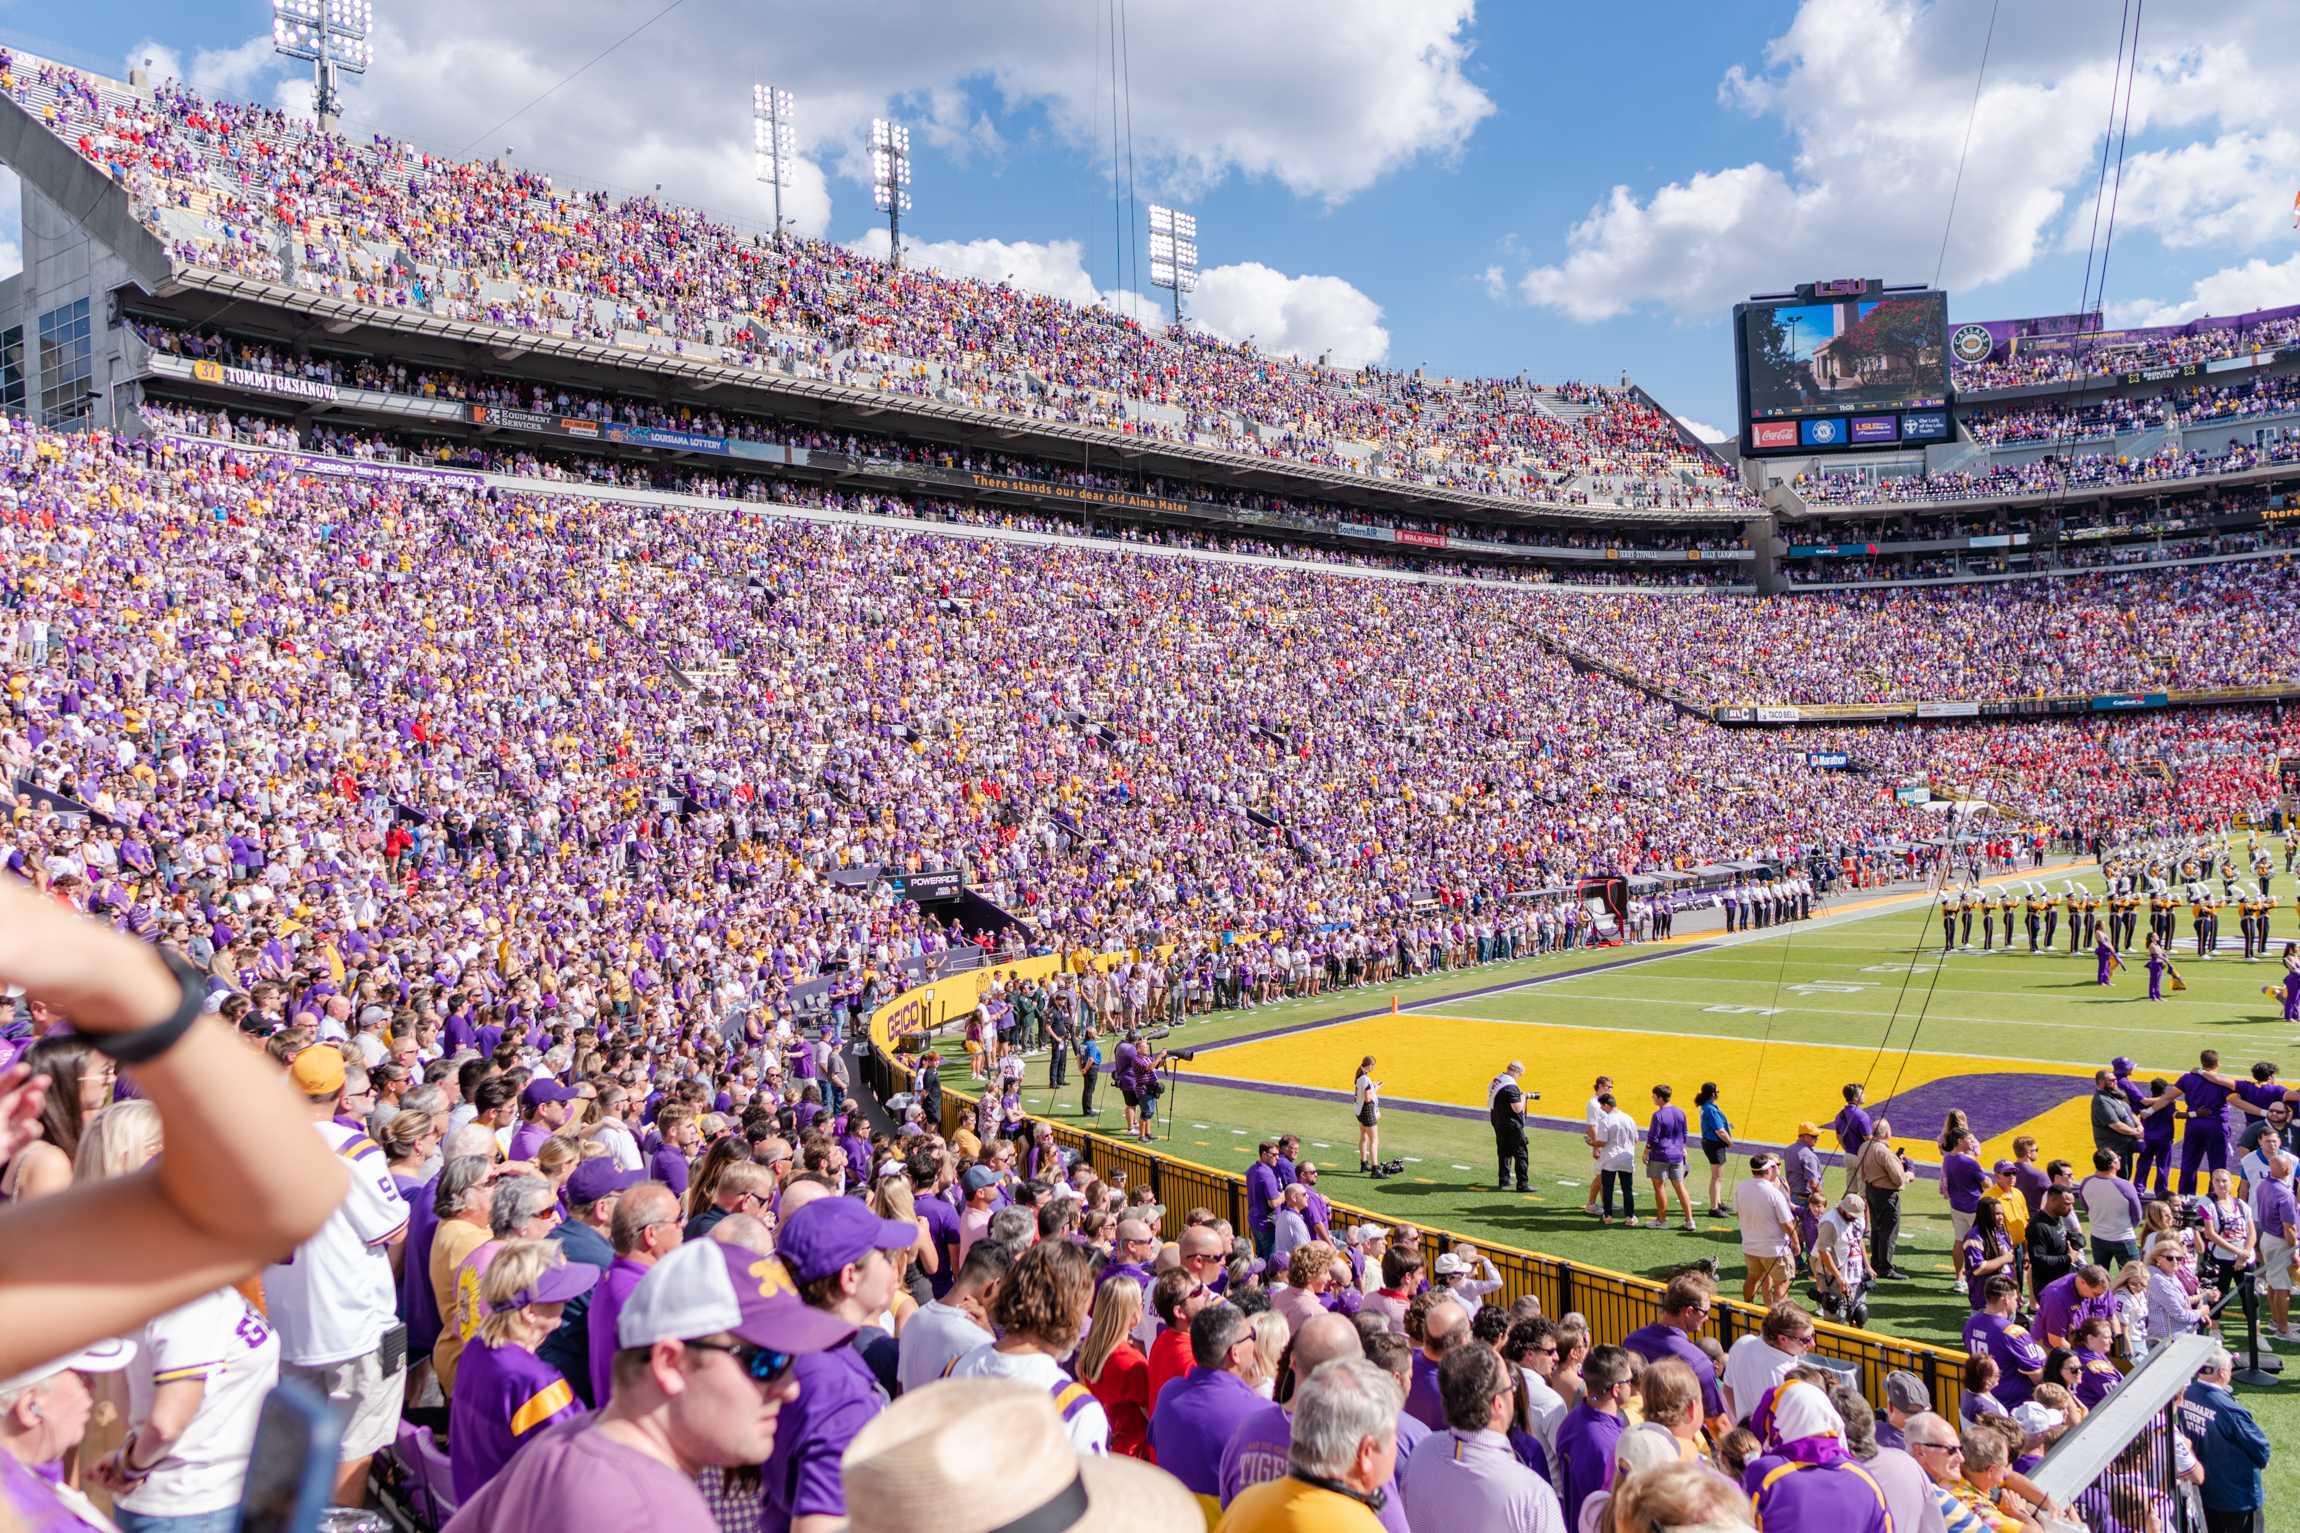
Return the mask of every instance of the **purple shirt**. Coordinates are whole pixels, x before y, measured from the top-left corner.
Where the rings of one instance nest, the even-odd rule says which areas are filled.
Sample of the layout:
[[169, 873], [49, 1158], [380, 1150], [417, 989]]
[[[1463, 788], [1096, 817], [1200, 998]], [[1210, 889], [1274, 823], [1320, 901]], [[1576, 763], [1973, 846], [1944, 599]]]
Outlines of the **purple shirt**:
[[1832, 1121], [1832, 1127], [1839, 1139], [1841, 1149], [1849, 1156], [1864, 1144], [1870, 1135], [1872, 1123], [1871, 1115], [1861, 1106], [1848, 1103]]
[[408, 1350], [411, 1358], [427, 1356], [439, 1337], [442, 1325], [435, 1292], [429, 1279], [430, 1258], [439, 1223], [435, 1208], [437, 1178], [401, 1192], [410, 1212], [405, 1243], [406, 1256], [400, 1280], [399, 1315], [409, 1328]]
[[541, 1428], [585, 1409], [563, 1374], [525, 1348], [512, 1345], [495, 1347], [474, 1336], [459, 1360], [450, 1408], [450, 1460], [455, 1494], [459, 1504], [474, 1497]]
[[588, 1358], [593, 1402], [603, 1408], [611, 1395], [613, 1358], [619, 1347], [617, 1332], [620, 1310], [649, 1267], [625, 1256], [617, 1256], [591, 1292], [588, 1314]]
[[2022, 1195], [2030, 1218], [2035, 1219], [2040, 1216], [2042, 1197], [2051, 1184], [2050, 1175], [2034, 1162], [2015, 1162], [2014, 1178], [2016, 1186]]
[[1646, 1161], [1650, 1165], [1682, 1166], [1686, 1158], [1687, 1122], [1684, 1112], [1673, 1104], [1665, 1104], [1656, 1110], [1648, 1121]]
[[1248, 1221], [1251, 1229], [1258, 1232], [1271, 1226], [1273, 1209], [1281, 1194], [1283, 1185], [1278, 1179], [1276, 1168], [1258, 1160], [1246, 1170], [1245, 1179], [1248, 1201]]
[[515, 1127], [510, 1137], [506, 1159], [516, 1162], [532, 1162], [539, 1149], [551, 1136], [552, 1130], [538, 1121], [522, 1121]]
[[2024, 1375], [2041, 1371], [2045, 1361], [2045, 1351], [2027, 1330], [2010, 1319], [1983, 1312], [1968, 1316], [1961, 1335], [1968, 1355], [1985, 1352], [1997, 1362], [2001, 1377], [1993, 1395], [2006, 1412], [2028, 1399], [2035, 1382]]
[[1219, 1501], [1226, 1509], [1239, 1493], [1253, 1485], [1282, 1478], [1288, 1473], [1291, 1435], [1290, 1415], [1285, 1407], [1268, 1403], [1243, 1419], [1224, 1450], [1219, 1472]]
[[2254, 1210], [2261, 1232], [2281, 1239], [2287, 1229], [2300, 1228], [2300, 1197], [2296, 1197], [2293, 1185], [2288, 1181], [2281, 1182], [2270, 1179], [2261, 1181], [2254, 1193]]
[[1894, 1528], [1883, 1489], [1863, 1466], [1845, 1457], [1823, 1465], [1784, 1460], [1768, 1470], [1751, 1497], [1760, 1527], [1785, 1533], [1893, 1533]]
[[655, 1151], [649, 1162], [649, 1179], [662, 1182], [677, 1196], [683, 1200], [688, 1189], [690, 1178], [690, 1164], [687, 1156], [674, 1145], [664, 1144]]
[[1597, 1411], [1583, 1401], [1570, 1409], [1558, 1425], [1556, 1450], [1564, 1486], [1560, 1494], [1567, 1529], [1579, 1528], [1581, 1506], [1588, 1497], [1605, 1488], [1611, 1473], [1615, 1445], [1626, 1427], [1622, 1417]]
[[1411, 1356], [1410, 1384], [1403, 1406], [1404, 1413], [1431, 1431], [1443, 1430], [1446, 1425], [1438, 1378], [1438, 1365], [1430, 1360], [1422, 1350], [1416, 1349]]
[[2197, 1071], [2190, 1071], [2179, 1077], [2176, 1085], [2186, 1104], [2190, 1120], [2190, 1133], [2200, 1132], [2204, 1124], [2218, 1125], [2225, 1131], [2226, 1104], [2231, 1090], [2208, 1079]]
[[[955, 1280], [960, 1236], [960, 1213], [944, 1196], [924, 1195], [915, 1200], [916, 1212], [927, 1221], [931, 1238], [939, 1251], [938, 1269], [929, 1280], [935, 1298], [945, 1298]], [[1143, 1287], [1147, 1295], [1151, 1285], [1146, 1281]]]
[[759, 1533], [786, 1533], [795, 1518], [805, 1516], [845, 1517], [847, 1513], [839, 1460], [856, 1435], [887, 1405], [887, 1398], [858, 1349], [851, 1342], [820, 1353], [802, 1355], [793, 1367], [800, 1386], [798, 1398], [784, 1405], [777, 1421], [772, 1452], [762, 1471], [762, 1503], [758, 1525]]
[[1150, 1438], [1157, 1462], [1195, 1495], [1219, 1497], [1224, 1456], [1232, 1438], [1249, 1418], [1259, 1413], [1266, 1404], [1249, 1384], [1227, 1371], [1194, 1366], [1188, 1375], [1168, 1385], [1157, 1397], [1150, 1424]]
[[1630, 1333], [1622, 1342], [1624, 1348], [1649, 1363], [1675, 1358], [1688, 1364], [1701, 1384], [1704, 1415], [1712, 1418], [1725, 1415], [1725, 1407], [1713, 1364], [1704, 1351], [1681, 1330], [1665, 1323], [1655, 1322]]
[[647, 1529], [651, 1533], [718, 1533], [718, 1526], [691, 1477], [591, 1429], [598, 1418], [584, 1414], [542, 1431], [472, 1500], [463, 1500], [449, 1526], [456, 1533], [507, 1533], [530, 1529], [592, 1528]]
[[[2048, 1345], [2063, 1345], [2073, 1340], [2078, 1328], [2086, 1318], [2097, 1315], [2114, 1321], [2114, 1303], [2106, 1292], [2095, 1298], [2086, 1299], [2077, 1292], [2077, 1274], [2072, 1272], [2048, 1283], [2038, 1296], [2037, 1331]], [[2053, 1338], [2065, 1338], [2058, 1343]]]
[[1941, 1171], [1942, 1188], [1950, 1209], [1969, 1215], [1975, 1211], [1988, 1179], [1978, 1158], [1962, 1152], [1950, 1152], [1944, 1156]]

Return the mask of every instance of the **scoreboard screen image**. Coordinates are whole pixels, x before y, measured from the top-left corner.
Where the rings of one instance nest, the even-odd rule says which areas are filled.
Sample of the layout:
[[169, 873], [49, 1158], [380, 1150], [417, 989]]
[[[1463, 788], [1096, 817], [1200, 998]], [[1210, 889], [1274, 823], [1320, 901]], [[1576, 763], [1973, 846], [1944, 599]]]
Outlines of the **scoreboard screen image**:
[[1949, 384], [1946, 295], [1934, 289], [1890, 289], [1877, 281], [1811, 283], [1790, 293], [1760, 296], [1735, 307], [1735, 341], [1744, 448], [1759, 451], [1837, 451], [1948, 439]]

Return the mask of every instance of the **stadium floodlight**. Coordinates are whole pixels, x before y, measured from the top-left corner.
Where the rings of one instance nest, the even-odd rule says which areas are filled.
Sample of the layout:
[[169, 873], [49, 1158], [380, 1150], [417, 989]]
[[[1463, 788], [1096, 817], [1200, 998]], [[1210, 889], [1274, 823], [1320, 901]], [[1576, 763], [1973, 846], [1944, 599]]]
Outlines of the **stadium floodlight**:
[[1194, 291], [1199, 279], [1196, 217], [1153, 204], [1148, 209], [1150, 266], [1150, 286], [1168, 289], [1173, 295], [1175, 323], [1182, 321], [1183, 294]]
[[890, 264], [898, 269], [901, 265], [900, 218], [912, 210], [912, 201], [908, 189], [911, 182], [910, 136], [906, 126], [883, 119], [873, 119], [870, 140], [874, 205], [889, 216]]
[[342, 105], [336, 77], [341, 73], [364, 74], [372, 61], [373, 0], [273, 0], [275, 53], [314, 64], [315, 112], [323, 132], [334, 132]]
[[776, 242], [781, 242], [784, 223], [781, 197], [785, 188], [793, 185], [793, 173], [796, 163], [793, 95], [790, 91], [762, 84], [754, 84], [754, 130], [756, 178], [772, 188], [774, 204], [774, 227]]

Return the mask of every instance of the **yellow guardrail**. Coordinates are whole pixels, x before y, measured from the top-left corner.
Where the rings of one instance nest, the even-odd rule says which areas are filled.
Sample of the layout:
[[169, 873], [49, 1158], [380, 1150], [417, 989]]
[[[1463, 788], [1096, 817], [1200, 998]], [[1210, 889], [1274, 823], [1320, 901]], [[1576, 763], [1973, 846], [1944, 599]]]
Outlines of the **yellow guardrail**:
[[[1364, 1223], [1390, 1228], [1409, 1222], [1424, 1232], [1424, 1249], [1465, 1240], [1493, 1259], [1504, 1285], [1496, 1303], [1533, 1295], [1547, 1315], [1582, 1312], [1599, 1340], [1616, 1340], [1659, 1318], [1662, 1281], [1503, 1245], [1364, 1207], [1332, 1202], [1333, 1225]], [[1193, 1211], [1204, 1208], [1242, 1232], [1248, 1226], [1244, 1176], [1065, 1123], [1032, 1117], [1051, 1126], [1058, 1145], [1083, 1155], [1106, 1182], [1122, 1173], [1127, 1186], [1149, 1185], [1165, 1211], [1163, 1235], [1176, 1239]], [[893, 1092], [911, 1089], [913, 1052], [901, 1046], [973, 1011], [992, 976], [1045, 977], [1088, 961], [1106, 965], [1122, 955], [1029, 958], [979, 969], [906, 990], [872, 1012], [869, 1037]], [[1937, 1410], [1954, 1421], [1961, 1396], [1965, 1358], [1963, 1352], [1816, 1319], [1816, 1353], [1857, 1367], [1865, 1396], [1882, 1400], [1884, 1375], [1902, 1369], [1925, 1380]], [[1764, 1310], [1720, 1294], [1712, 1311], [1724, 1346], [1759, 1330]], [[979, 1101], [973, 1095], [945, 1089], [940, 1130], [947, 1135], [972, 1119]]]

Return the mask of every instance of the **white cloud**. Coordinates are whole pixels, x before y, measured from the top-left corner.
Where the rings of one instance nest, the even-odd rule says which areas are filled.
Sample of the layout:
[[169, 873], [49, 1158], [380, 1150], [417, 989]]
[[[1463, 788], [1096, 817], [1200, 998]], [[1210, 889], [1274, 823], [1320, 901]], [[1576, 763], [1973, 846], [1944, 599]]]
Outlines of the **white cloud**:
[[2118, 326], [2143, 326], [2172, 324], [2210, 315], [2228, 315], [2300, 302], [2300, 253], [2274, 264], [2258, 257], [2213, 273], [2197, 281], [2186, 298], [2172, 300], [2142, 299], [2109, 307], [2108, 322]]
[[[2118, 233], [2148, 231], [2170, 248], [2250, 249], [2290, 234], [2291, 191], [2300, 184], [2300, 135], [2279, 127], [2264, 133], [2238, 132], [2169, 149], [2128, 156], [2116, 205]], [[2086, 230], [2071, 227], [2068, 248], [2084, 250]]]
[[175, 79], [204, 94], [236, 98], [248, 96], [260, 78], [282, 64], [269, 33], [252, 36], [230, 49], [200, 49], [186, 67], [178, 50], [149, 38], [128, 49], [123, 59], [127, 69], [147, 68], [155, 80]]
[[1382, 309], [1372, 298], [1342, 278], [1324, 275], [1288, 276], [1260, 263], [1249, 262], [1213, 268], [1203, 273], [1187, 314], [1189, 322], [1233, 340], [1252, 339], [1259, 349], [1313, 359], [1323, 356], [1335, 368], [1354, 368], [1386, 358], [1390, 333], [1380, 324]]
[[[1085, 266], [1083, 246], [1076, 240], [1012, 241], [989, 238], [966, 241], [922, 241], [906, 238], [903, 245], [904, 264], [992, 283], [1010, 282], [1017, 289], [1045, 294], [1080, 306], [1099, 305], [1155, 324], [1162, 313], [1159, 301], [1127, 289], [1100, 290]], [[875, 259], [885, 260], [890, 245], [887, 230], [873, 227], [849, 246]]]
[[[1645, 192], [1617, 185], [1568, 231], [1561, 255], [1519, 277], [1523, 297], [1580, 321], [1601, 320], [1649, 302], [1683, 315], [1713, 318], [1749, 292], [1828, 275], [1875, 275], [1901, 281], [1931, 278], [1968, 118], [1988, 5], [1975, 0], [1805, 0], [1784, 33], [1768, 44], [1762, 69], [1731, 68], [1720, 85], [1720, 102], [1778, 122], [1794, 147], [1785, 163], [1756, 162], [1690, 173]], [[2075, 230], [2080, 249], [2086, 241], [2117, 42], [2116, 13], [2075, 0], [2039, 0], [2002, 12], [1977, 113], [1941, 280], [1964, 290], [2018, 274]], [[2223, 143], [2188, 167], [2180, 144], [2127, 159], [2125, 197], [2141, 205], [2118, 229], [2198, 227], [2197, 241], [2256, 235], [2263, 221], [2254, 185], [2177, 189], [2183, 172], [2272, 175], [2294, 151], [2282, 123], [2300, 72], [2283, 45], [2289, 13], [2269, 0], [2188, 0], [2172, 18], [2153, 11], [2131, 115], [2134, 142], [2148, 143], [2215, 126]]]
[[1727, 440], [1731, 434], [1712, 424], [1688, 417], [1678, 416], [1677, 421], [1703, 443], [1718, 443]]

